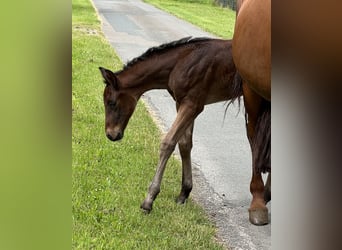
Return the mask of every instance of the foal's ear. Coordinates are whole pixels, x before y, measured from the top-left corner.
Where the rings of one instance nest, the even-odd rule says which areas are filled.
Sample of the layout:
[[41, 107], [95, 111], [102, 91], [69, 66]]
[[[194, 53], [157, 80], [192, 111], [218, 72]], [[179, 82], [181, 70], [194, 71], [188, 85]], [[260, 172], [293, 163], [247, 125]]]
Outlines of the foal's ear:
[[105, 83], [113, 86], [114, 88], [114, 89], [118, 90], [119, 89], [118, 82], [117, 78], [113, 72], [107, 69], [100, 67], [99, 68], [99, 69], [101, 72], [104, 79], [104, 81]]

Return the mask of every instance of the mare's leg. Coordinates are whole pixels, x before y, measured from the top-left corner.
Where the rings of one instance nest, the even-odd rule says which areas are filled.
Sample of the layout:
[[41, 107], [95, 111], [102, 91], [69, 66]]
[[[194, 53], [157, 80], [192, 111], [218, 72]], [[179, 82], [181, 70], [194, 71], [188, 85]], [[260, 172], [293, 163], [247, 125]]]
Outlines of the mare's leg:
[[251, 191], [253, 197], [249, 210], [249, 219], [252, 224], [257, 225], [263, 225], [268, 224], [268, 211], [264, 198], [264, 184], [262, 178], [261, 173], [256, 173], [253, 169], [253, 173], [250, 185], [250, 193]]
[[269, 173], [267, 179], [265, 187], [264, 199], [266, 204], [271, 200], [271, 173]]
[[[254, 159], [253, 162], [253, 170], [252, 177], [250, 185], [250, 191], [253, 197], [249, 210], [249, 219], [252, 224], [257, 225], [263, 225], [268, 223], [268, 210], [265, 204], [264, 195], [264, 184], [262, 178], [261, 173], [256, 173], [254, 165]], [[244, 83], [243, 85], [244, 103], [247, 115], [247, 125], [246, 123], [247, 131], [247, 135], [250, 143], [252, 146], [255, 128], [262, 99]], [[256, 157], [252, 156], [252, 160]]]
[[181, 157], [182, 161], [182, 188], [180, 193], [177, 199], [177, 203], [183, 204], [185, 202], [189, 195], [192, 189], [192, 175], [191, 156], [192, 142], [192, 138], [194, 122], [192, 122], [192, 123], [186, 130], [184, 134], [180, 139], [178, 143]]
[[143, 203], [142, 203], [141, 207], [145, 212], [149, 212], [152, 210], [152, 206], [153, 202], [157, 196], [160, 191], [161, 182], [166, 165], [167, 161], [169, 158], [181, 136], [184, 135], [186, 129], [191, 125], [198, 114], [202, 111], [204, 106], [188, 101], [189, 102], [182, 103], [179, 107], [176, 119], [173, 124], [171, 128], [162, 141], [160, 148], [160, 156], [159, 161], [155, 175], [150, 185], [147, 196]]

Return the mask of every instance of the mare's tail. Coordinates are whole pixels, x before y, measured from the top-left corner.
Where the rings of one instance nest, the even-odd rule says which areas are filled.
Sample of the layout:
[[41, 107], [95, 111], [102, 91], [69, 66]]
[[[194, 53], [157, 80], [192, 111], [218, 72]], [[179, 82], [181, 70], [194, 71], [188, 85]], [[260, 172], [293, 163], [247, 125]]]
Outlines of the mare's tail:
[[271, 172], [271, 104], [269, 101], [263, 100], [262, 103], [255, 129], [255, 132], [252, 144], [252, 150], [254, 170], [259, 173]]

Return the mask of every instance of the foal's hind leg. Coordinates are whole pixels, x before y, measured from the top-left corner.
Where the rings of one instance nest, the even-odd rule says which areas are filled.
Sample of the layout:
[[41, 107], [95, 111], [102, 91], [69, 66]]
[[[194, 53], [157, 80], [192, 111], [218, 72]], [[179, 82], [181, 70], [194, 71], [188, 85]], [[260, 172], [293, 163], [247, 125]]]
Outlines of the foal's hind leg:
[[160, 189], [161, 181], [163, 176], [167, 161], [174, 150], [177, 143], [187, 128], [191, 125], [193, 121], [196, 117], [203, 109], [204, 105], [196, 105], [195, 103], [187, 101], [189, 102], [181, 104], [179, 108], [176, 119], [173, 124], [171, 128], [163, 140], [160, 147], [160, 157], [156, 172], [148, 191], [147, 197], [142, 204], [141, 207], [145, 212], [149, 212], [152, 210], [152, 206], [153, 202], [159, 193]]
[[194, 122], [192, 122], [192, 123], [186, 130], [184, 134], [180, 139], [178, 143], [179, 147], [179, 149], [182, 161], [182, 188], [180, 193], [177, 199], [177, 203], [183, 204], [185, 202], [189, 195], [192, 189], [192, 175], [191, 156], [192, 142], [192, 138]]

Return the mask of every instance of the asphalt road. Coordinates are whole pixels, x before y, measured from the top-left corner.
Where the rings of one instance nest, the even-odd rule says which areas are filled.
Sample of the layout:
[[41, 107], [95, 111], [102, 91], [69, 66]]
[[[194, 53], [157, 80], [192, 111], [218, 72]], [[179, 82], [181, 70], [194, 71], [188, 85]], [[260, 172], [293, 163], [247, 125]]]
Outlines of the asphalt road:
[[[270, 249], [271, 243], [271, 225], [259, 227], [250, 224], [248, 220], [248, 209], [251, 199], [249, 188], [251, 173], [251, 154], [246, 135], [243, 108], [238, 112], [237, 106], [231, 106], [224, 117], [225, 102], [208, 105], [195, 121], [194, 136], [194, 144], [192, 154], [194, 181], [194, 187], [191, 197], [203, 206], [218, 228], [217, 234], [219, 239], [232, 249]], [[137, 0], [92, 0], [102, 22], [102, 28], [106, 37], [118, 55], [124, 63], [138, 56], [150, 47], [188, 36], [199, 37], [215, 37], [201, 30], [193, 25], [179, 19], [152, 6]], [[174, 101], [165, 90], [153, 90], [146, 93], [142, 97], [156, 121], [164, 132], [170, 128], [176, 114]]]

